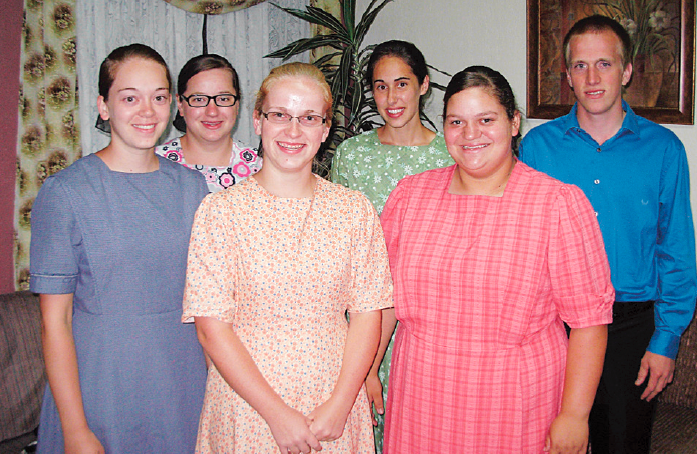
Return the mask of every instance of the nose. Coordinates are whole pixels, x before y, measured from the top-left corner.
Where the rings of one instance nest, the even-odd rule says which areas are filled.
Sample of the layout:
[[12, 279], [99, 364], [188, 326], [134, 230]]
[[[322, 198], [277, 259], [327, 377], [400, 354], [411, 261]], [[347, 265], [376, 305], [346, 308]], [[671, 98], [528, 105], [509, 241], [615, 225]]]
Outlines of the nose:
[[463, 136], [467, 139], [473, 139], [477, 138], [480, 134], [479, 128], [477, 126], [476, 122], [467, 122], [463, 127]]
[[140, 106], [140, 115], [144, 117], [148, 117], [154, 115], [154, 110], [152, 102], [150, 99], [144, 99]]
[[291, 137], [297, 137], [302, 133], [301, 128], [301, 126], [297, 117], [293, 117], [290, 121], [287, 128], [287, 134]]
[[589, 66], [586, 77], [587, 78], [587, 82], [589, 85], [593, 85], [599, 83], [600, 79], [598, 69], [593, 66]]
[[205, 108], [205, 113], [210, 116], [215, 116], [218, 112], [218, 107], [214, 99], [210, 99], [208, 104]]
[[391, 89], [388, 89], [387, 100], [389, 105], [393, 105], [396, 101], [397, 100], [396, 91]]

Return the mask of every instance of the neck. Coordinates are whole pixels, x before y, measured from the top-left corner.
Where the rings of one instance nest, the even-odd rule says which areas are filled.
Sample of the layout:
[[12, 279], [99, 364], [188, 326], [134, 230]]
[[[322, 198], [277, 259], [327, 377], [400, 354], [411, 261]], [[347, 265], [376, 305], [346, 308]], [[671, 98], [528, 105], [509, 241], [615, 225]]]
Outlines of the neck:
[[577, 119], [581, 128], [586, 132], [600, 145], [614, 136], [618, 132], [622, 125], [626, 112], [622, 111], [621, 102], [617, 107], [601, 115], [594, 115], [589, 113], [583, 109], [577, 108]]
[[434, 132], [422, 125], [420, 121], [415, 121], [403, 126], [402, 128], [392, 128], [387, 124], [377, 129], [378, 138], [382, 144], [388, 145], [407, 146], [414, 146], [429, 145], [435, 136]]
[[128, 173], [147, 173], [155, 171], [159, 169], [159, 162], [157, 157], [154, 152], [154, 148], [147, 150], [137, 150], [121, 148], [113, 142], [95, 154], [113, 171]]
[[185, 134], [180, 140], [182, 151], [187, 164], [223, 167], [229, 165], [231, 160], [232, 146], [232, 137], [227, 136], [220, 140], [215, 142], [209, 142], [203, 141], [189, 134]]
[[498, 170], [492, 174], [484, 177], [479, 177], [471, 175], [458, 166], [455, 169], [449, 188], [448, 192], [452, 194], [463, 195], [472, 195], [496, 197], [503, 197], [506, 186], [516, 162], [512, 155], [510, 160]]
[[283, 198], [307, 198], [313, 196], [315, 187], [317, 183], [315, 175], [311, 171], [311, 167], [305, 171], [289, 173], [276, 170], [269, 166], [263, 168], [252, 177], [268, 192], [275, 196]]

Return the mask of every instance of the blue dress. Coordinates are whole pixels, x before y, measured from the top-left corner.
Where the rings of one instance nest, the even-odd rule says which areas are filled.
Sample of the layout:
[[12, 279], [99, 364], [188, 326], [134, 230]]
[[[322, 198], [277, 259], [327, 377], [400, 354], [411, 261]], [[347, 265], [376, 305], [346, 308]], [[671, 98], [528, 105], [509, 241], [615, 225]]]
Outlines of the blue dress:
[[[31, 289], [35, 293], [56, 294], [73, 293], [73, 329], [82, 397], [88, 425], [109, 453], [191, 453], [194, 449], [206, 378], [205, 360], [193, 324], [181, 324], [182, 303], [189, 238], [195, 212], [201, 200], [208, 192], [204, 179], [199, 173], [158, 156], [160, 170], [148, 173], [126, 173], [111, 171], [97, 155], [88, 155], [45, 181], [32, 208]], [[43, 401], [39, 433], [39, 453], [62, 453], [64, 448], [60, 419], [48, 386]]]

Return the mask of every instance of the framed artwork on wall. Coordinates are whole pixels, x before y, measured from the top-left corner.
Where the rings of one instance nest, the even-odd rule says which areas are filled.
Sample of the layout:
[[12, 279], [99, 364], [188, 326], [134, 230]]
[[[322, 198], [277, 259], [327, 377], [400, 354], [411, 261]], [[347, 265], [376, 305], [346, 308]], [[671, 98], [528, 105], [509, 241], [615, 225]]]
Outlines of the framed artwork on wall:
[[636, 113], [658, 123], [683, 124], [694, 124], [695, 36], [695, 0], [527, 0], [528, 47], [527, 114], [528, 118], [552, 119], [568, 113], [575, 100], [574, 94], [567, 82], [562, 46], [564, 36], [576, 21], [593, 14], [601, 14], [614, 18], [626, 28], [633, 40], [633, 76], [624, 94], [624, 98]]

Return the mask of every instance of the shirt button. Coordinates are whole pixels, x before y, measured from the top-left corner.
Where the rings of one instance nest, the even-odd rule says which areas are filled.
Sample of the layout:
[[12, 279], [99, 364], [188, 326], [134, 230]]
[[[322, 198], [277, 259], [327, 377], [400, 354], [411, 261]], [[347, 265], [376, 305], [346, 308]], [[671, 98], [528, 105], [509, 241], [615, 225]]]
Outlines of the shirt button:
[[598, 216], [598, 212], [596, 212], [598, 211], [594, 212], [596, 217]]
[[599, 153], [601, 152], [601, 148], [599, 147], [595, 150]]
[[600, 183], [600, 181], [601, 180], [598, 179], [594, 180], [594, 184], [596, 184], [596, 185]]

